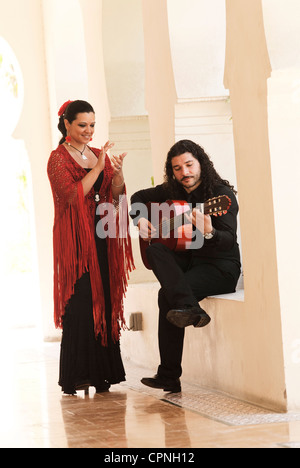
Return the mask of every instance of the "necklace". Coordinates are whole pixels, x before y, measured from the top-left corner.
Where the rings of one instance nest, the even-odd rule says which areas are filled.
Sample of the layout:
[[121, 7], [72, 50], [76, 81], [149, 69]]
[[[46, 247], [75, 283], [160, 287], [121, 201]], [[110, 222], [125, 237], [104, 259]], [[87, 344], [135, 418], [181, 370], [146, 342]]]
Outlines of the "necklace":
[[77, 148], [72, 145], [68, 142], [67, 141], [67, 145], [70, 147], [71, 147], [80, 153], [83, 160], [87, 160], [88, 158], [83, 154], [87, 146], [88, 145], [85, 145], [83, 150], [81, 151]]

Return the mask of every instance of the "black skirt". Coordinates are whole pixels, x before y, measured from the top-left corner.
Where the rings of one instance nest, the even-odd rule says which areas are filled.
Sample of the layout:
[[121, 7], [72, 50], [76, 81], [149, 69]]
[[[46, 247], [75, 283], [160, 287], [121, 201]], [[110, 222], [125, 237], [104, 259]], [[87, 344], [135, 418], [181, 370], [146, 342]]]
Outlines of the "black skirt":
[[[95, 234], [98, 258], [101, 274], [105, 300], [105, 312], [107, 327], [108, 343], [106, 347], [102, 346], [99, 338], [95, 338], [91, 286], [89, 272], [85, 273], [76, 283], [74, 292], [66, 308], [63, 320], [63, 330], [61, 346], [59, 383], [64, 393], [73, 395], [76, 391], [76, 387], [87, 384], [101, 390], [110, 384], [116, 384], [125, 380], [125, 372], [121, 356], [119, 342], [115, 343], [111, 338], [111, 300], [109, 276], [109, 268], [106, 239], [100, 239]], [[102, 182], [101, 177], [97, 181]]]

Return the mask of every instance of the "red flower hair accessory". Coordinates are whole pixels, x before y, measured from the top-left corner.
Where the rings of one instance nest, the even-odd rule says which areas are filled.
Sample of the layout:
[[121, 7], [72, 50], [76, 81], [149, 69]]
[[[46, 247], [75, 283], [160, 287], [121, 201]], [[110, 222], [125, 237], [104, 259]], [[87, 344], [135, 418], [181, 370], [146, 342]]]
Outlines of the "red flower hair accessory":
[[70, 100], [68, 101], [66, 101], [60, 108], [58, 114], [58, 116], [62, 116], [65, 112], [66, 109], [71, 102], [74, 102]]

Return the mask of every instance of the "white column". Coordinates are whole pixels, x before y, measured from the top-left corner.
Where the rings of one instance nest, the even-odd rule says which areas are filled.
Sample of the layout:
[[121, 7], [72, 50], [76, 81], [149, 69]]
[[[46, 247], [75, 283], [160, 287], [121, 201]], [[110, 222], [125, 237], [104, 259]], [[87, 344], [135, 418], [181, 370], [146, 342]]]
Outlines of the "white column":
[[300, 19], [300, 5], [298, 0], [263, 0], [264, 19], [268, 49], [272, 67], [272, 74], [268, 82], [268, 120], [274, 206], [274, 212], [280, 305], [281, 309], [282, 333], [284, 356], [284, 363], [288, 409], [293, 410], [300, 408], [300, 308], [299, 281], [300, 250], [298, 246], [300, 235], [299, 200], [300, 152], [300, 139], [299, 135], [300, 121], [300, 45], [299, 41]]

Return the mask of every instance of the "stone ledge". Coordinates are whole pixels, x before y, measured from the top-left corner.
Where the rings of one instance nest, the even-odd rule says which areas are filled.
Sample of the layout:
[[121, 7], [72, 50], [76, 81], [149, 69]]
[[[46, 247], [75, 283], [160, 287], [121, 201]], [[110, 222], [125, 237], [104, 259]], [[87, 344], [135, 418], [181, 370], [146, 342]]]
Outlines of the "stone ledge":
[[[237, 285], [237, 287], [236, 292], [232, 293], [224, 294], [220, 295], [210, 296], [206, 299], [210, 300], [213, 299], [218, 299], [231, 300], [243, 302], [244, 300], [244, 290], [243, 277], [241, 276]], [[131, 289], [140, 289], [144, 288], [148, 289], [152, 289], [157, 292], [158, 291], [160, 287], [158, 282], [144, 282], [142, 283], [135, 283], [129, 284], [128, 288]]]

